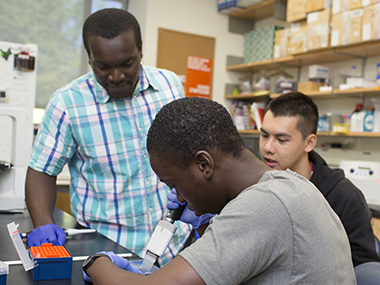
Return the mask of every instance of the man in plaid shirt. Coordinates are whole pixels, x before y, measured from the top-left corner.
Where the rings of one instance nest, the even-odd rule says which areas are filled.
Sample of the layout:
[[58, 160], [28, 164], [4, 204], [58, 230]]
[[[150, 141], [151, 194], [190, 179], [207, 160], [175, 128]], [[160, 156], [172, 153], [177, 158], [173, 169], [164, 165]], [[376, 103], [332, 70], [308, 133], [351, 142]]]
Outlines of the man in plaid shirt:
[[[140, 27], [134, 16], [122, 9], [103, 9], [89, 16], [83, 27], [83, 39], [92, 71], [56, 91], [51, 97], [30, 158], [26, 181], [26, 202], [36, 229], [27, 237], [29, 246], [38, 245], [43, 242], [50, 242], [54, 244], [63, 244], [66, 238], [62, 229], [54, 224], [53, 211], [56, 198], [56, 178], [67, 162], [71, 174], [70, 196], [72, 213], [83, 227], [90, 227], [141, 256], [157, 223], [166, 213], [167, 194], [170, 190], [157, 177], [150, 166], [146, 145], [146, 136], [152, 121], [162, 106], [174, 100], [184, 97], [182, 84], [174, 73], [166, 70], [145, 66], [141, 63], [142, 53], [142, 45]], [[179, 229], [160, 261], [163, 265], [181, 250], [191, 230], [191, 226], [178, 222]]]

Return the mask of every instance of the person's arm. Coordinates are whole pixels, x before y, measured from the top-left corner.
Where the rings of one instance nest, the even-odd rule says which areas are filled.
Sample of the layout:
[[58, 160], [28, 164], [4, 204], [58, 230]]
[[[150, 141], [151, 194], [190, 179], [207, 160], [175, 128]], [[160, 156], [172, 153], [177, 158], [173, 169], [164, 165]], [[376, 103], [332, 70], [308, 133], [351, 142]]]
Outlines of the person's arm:
[[62, 228], [54, 224], [53, 212], [54, 210], [56, 199], [56, 176], [50, 176], [41, 172], [36, 171], [29, 167], [27, 173], [25, 188], [26, 203], [35, 228], [27, 237], [28, 246], [39, 246], [43, 243], [51, 243], [54, 245], [63, 245], [66, 240], [66, 235]]
[[54, 224], [53, 211], [55, 206], [56, 198], [56, 176], [50, 176], [44, 173], [40, 172], [28, 167], [26, 178], [25, 189], [25, 194], [27, 207], [33, 222], [35, 228], [39, 227], [46, 224]]
[[204, 285], [204, 282], [192, 267], [185, 259], [180, 256], [179, 255], [166, 265], [149, 275], [144, 275], [121, 269], [114, 264], [108, 257], [99, 257], [94, 262], [86, 271], [94, 285], [101, 284], [113, 285], [120, 284], [159, 284]]

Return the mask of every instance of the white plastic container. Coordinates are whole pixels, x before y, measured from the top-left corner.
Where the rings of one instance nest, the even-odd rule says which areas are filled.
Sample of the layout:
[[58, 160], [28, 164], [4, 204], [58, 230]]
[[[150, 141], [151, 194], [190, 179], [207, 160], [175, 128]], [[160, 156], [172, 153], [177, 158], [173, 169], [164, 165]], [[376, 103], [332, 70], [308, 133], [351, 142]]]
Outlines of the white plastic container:
[[0, 285], [5, 285], [6, 283], [7, 276], [9, 272], [9, 265], [0, 261]]
[[373, 112], [367, 111], [365, 111], [365, 114], [363, 120], [363, 131], [366, 132], [372, 132], [374, 127], [374, 116]]
[[373, 105], [374, 109], [374, 121], [373, 132], [380, 132], [380, 100], [376, 98], [372, 98]]
[[361, 104], [356, 104], [356, 107], [354, 111], [351, 116], [350, 125], [350, 131], [353, 132], [362, 132], [363, 130], [363, 119], [365, 114], [363, 113], [359, 113], [362, 111], [363, 105]]

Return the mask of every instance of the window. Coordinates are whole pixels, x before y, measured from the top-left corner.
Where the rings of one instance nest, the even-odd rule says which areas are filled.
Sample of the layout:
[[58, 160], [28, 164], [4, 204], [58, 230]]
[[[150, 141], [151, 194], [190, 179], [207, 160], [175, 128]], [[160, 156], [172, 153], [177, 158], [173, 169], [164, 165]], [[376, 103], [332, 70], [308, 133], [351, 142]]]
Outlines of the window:
[[27, 44], [28, 43], [38, 44], [37, 74], [36, 107], [40, 108], [44, 108], [53, 92], [89, 70], [87, 55], [83, 47], [82, 38], [82, 26], [85, 18], [91, 13], [100, 9], [113, 7], [118, 8], [127, 8], [128, 0], [53, 0], [14, 0], [10, 1], [0, 1], [0, 41], [4, 41]]

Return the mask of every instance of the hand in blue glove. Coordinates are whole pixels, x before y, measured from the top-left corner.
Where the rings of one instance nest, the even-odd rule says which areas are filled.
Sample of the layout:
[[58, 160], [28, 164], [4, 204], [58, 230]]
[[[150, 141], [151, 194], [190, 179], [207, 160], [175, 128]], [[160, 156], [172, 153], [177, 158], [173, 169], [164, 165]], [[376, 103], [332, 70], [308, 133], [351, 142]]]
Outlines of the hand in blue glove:
[[28, 245], [29, 247], [34, 246], [40, 246], [42, 242], [43, 243], [51, 243], [55, 246], [60, 246], [64, 244], [66, 240], [66, 234], [64, 230], [58, 226], [54, 224], [47, 224], [34, 229], [29, 235], [28, 233], [27, 239]]
[[[198, 229], [201, 225], [208, 223], [215, 214], [205, 214], [201, 216], [196, 216], [194, 212], [194, 211], [189, 210], [187, 204], [180, 218], [180, 220], [186, 223], [191, 224], [192, 224], [194, 229]], [[173, 187], [170, 192], [169, 192], [167, 196], [168, 200], [167, 207], [170, 210], [175, 209], [179, 207], [179, 205], [185, 205], [186, 203], [187, 202], [181, 203], [177, 200], [177, 196], [176, 191]]]
[[[130, 264], [128, 260], [124, 258], [119, 256], [113, 252], [110, 252], [102, 251], [97, 253], [102, 253], [107, 255], [114, 264], [120, 268], [132, 272], [145, 275], [143, 272], [137, 269]], [[88, 282], [92, 282], [90, 277], [83, 271], [83, 276], [84, 280]]]

